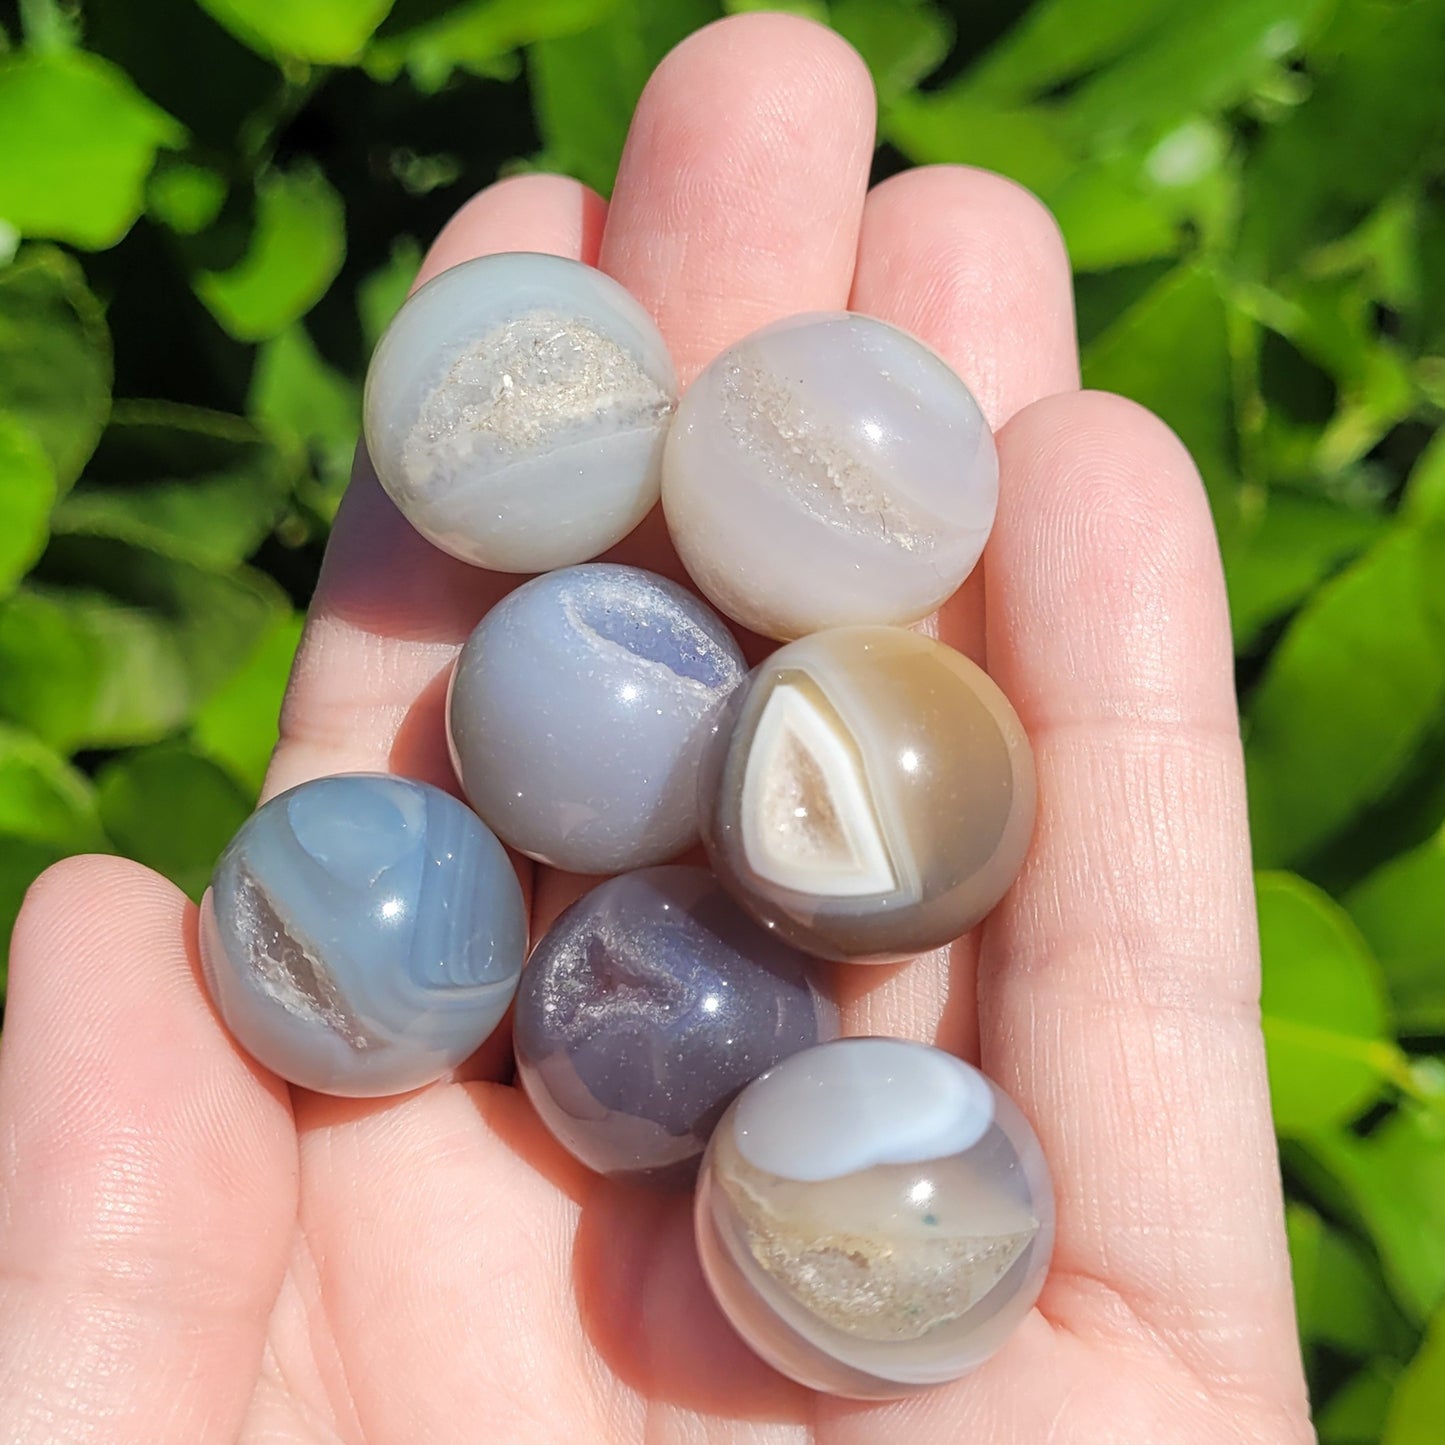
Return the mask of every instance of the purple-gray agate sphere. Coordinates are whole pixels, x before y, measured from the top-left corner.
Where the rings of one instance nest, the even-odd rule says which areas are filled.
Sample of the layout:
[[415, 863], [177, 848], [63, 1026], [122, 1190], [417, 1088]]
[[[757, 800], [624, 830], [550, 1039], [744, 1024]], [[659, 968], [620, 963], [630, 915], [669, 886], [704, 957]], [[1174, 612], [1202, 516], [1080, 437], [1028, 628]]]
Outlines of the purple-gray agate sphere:
[[523, 974], [514, 1017], [514, 1043], [521, 1081], [544, 1122], [563, 1145], [590, 1168], [613, 1177], [669, 1187], [690, 1183], [711, 1130], [737, 1091], [779, 1060], [837, 1034], [837, 1013], [815, 979], [813, 962], [748, 918], [704, 869], [665, 866], [620, 876], [595, 887], [563, 914], [538, 945]]

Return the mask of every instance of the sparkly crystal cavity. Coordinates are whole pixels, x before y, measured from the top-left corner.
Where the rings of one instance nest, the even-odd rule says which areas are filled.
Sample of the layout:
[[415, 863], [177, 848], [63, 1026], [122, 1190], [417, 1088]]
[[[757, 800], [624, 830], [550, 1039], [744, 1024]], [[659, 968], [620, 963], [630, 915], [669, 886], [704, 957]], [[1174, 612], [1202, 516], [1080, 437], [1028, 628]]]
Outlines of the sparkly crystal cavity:
[[502, 845], [466, 807], [434, 787], [397, 777], [345, 774], [308, 782], [268, 802], [245, 823], [222, 855], [202, 906], [201, 944], [204, 976], [218, 1010], [233, 1035], [260, 1063], [294, 1084], [339, 1095], [370, 1096], [404, 1091], [430, 1081], [468, 1057], [498, 1025], [515, 992], [527, 940], [521, 891]]
[[477, 565], [510, 572], [541, 571], [589, 559], [626, 535], [658, 499], [661, 449], [676, 401], [676, 379], [668, 351], [649, 315], [622, 287], [597, 270], [561, 257], [509, 252], [465, 262], [433, 279], [405, 304], [378, 345], [368, 373], [364, 409], [366, 444], [379, 479], [410, 522], [440, 548]]
[[701, 772], [701, 832], [710, 860], [722, 881], [758, 919], [807, 952], [850, 962], [904, 958], [947, 943], [978, 923], [999, 901], [1020, 869], [1032, 832], [1036, 793], [1031, 751], [1018, 718], [996, 685], [968, 659], [929, 638], [895, 627], [836, 628], [788, 644], [754, 670], [721, 712]]
[[502, 600], [474, 631], [456, 666], [449, 703], [450, 736], [459, 777], [473, 806], [503, 840], [530, 856], [571, 871], [600, 874], [655, 864], [678, 854], [697, 838], [697, 771], [714, 713], [746, 675], [742, 655], [722, 621], [687, 591], [642, 569], [593, 562], [533, 579]]
[[904, 1040], [861, 1038], [828, 1043], [785, 1059], [742, 1092], [715, 1129], [701, 1168], [695, 1214], [700, 1257], [710, 1286], [728, 1318], [751, 1347], [773, 1366], [809, 1387], [856, 1398], [897, 1397], [960, 1377], [992, 1354], [1031, 1309], [1042, 1287], [1052, 1247], [1054, 1210], [1050, 1180], [1038, 1141], [1014, 1103], [969, 1065], [934, 1048]]
[[615, 1177], [667, 1185], [689, 1182], [714, 1124], [737, 1091], [774, 1062], [837, 1034], [837, 1012], [816, 984], [812, 962], [747, 918], [704, 869], [666, 866], [627, 874], [600, 885], [574, 904], [539, 943], [524, 973], [514, 1017], [514, 1042], [520, 1078], [542, 1119], [565, 1146], [591, 1168]]
[[998, 466], [992, 435], [970, 391], [942, 359], [911, 336], [878, 320], [842, 312], [789, 317], [745, 338], [717, 357], [689, 387], [671, 429], [663, 464], [663, 504], [677, 552], [703, 593], [727, 615], [763, 635], [787, 639], [841, 624], [914, 622], [937, 608], [974, 568], [991, 529], [997, 502]]

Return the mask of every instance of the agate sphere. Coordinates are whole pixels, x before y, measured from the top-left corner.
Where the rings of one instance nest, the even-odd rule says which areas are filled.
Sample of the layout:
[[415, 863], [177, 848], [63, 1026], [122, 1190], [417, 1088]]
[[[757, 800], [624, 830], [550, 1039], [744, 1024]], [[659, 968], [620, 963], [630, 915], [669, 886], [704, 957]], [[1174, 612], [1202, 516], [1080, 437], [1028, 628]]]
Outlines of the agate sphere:
[[676, 375], [663, 339], [645, 309], [616, 281], [578, 262], [548, 255], [510, 253], [478, 258], [443, 272], [410, 297], [386, 331], [371, 361], [365, 388], [364, 425], [367, 448], [380, 482], [412, 525], [438, 547], [468, 562], [507, 572], [538, 572], [595, 557], [632, 530], [658, 499], [661, 451], [676, 400]]
[[437, 788], [399, 777], [359, 774], [318, 778], [271, 799], [244, 824], [221, 856], [202, 906], [201, 947], [204, 978], [217, 1009], [234, 1038], [259, 1062], [293, 1084], [332, 1094], [362, 1097], [402, 1092], [430, 1082], [467, 1058], [490, 1035], [511, 1003], [525, 954], [527, 925], [520, 888], [503, 847], [469, 809]]
[[813, 962], [761, 928], [737, 907], [705, 869], [666, 866], [623, 875], [599, 885], [565, 912], [538, 945], [523, 974], [514, 1017], [514, 1043], [520, 1079], [544, 1123], [565, 1147], [590, 1168], [611, 1176], [666, 1187], [690, 1183], [710, 1132], [735, 1093], [764, 1070], [791, 1054], [837, 1035], [837, 1012], [813, 977]]
[[532, 857], [575, 873], [611, 873], [662, 862], [697, 841], [697, 769], [714, 714], [747, 673], [741, 653], [722, 621], [685, 589], [641, 569], [596, 562], [534, 578], [507, 596], [477, 627], [460, 655], [453, 677], [448, 708], [453, 757], [465, 793], [482, 818], [509, 844]]
[[970, 391], [943, 359], [908, 334], [877, 319], [845, 313], [814, 313], [783, 320], [750, 335], [719, 355], [688, 388], [674, 419], [663, 462], [663, 505], [678, 554], [702, 592], [731, 618], [764, 635], [787, 640], [840, 624], [914, 622], [933, 611], [950, 596], [976, 564], [993, 524], [998, 492], [998, 463], [992, 434]]
[[935, 1048], [897, 1039], [849, 1038], [799, 1053], [764, 1074], [740, 1094], [713, 1133], [699, 1177], [695, 1221], [704, 1274], [726, 1316], [750, 1347], [776, 1369], [810, 1388], [852, 1398], [896, 1398], [959, 1378], [994, 1353], [1035, 1304], [1048, 1268], [1055, 1228], [1050, 1176], [1033, 1129], [1013, 1102], [973, 1067]]
[[996, 684], [975, 664], [937, 641], [899, 628], [856, 627], [829, 630], [788, 644], [757, 667], [721, 712], [701, 770], [701, 823], [708, 856], [722, 881], [755, 916], [800, 948], [823, 957], [860, 962], [905, 958], [946, 944], [978, 923], [1001, 899], [1023, 864], [1036, 810], [1032, 753], [1018, 717]]

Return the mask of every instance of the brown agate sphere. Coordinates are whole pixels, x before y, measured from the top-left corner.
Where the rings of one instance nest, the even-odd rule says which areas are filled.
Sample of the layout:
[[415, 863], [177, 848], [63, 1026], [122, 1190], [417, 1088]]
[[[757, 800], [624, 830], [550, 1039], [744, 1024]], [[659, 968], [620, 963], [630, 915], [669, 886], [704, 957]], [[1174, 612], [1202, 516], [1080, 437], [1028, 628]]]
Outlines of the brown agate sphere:
[[805, 952], [841, 961], [878, 962], [904, 958], [944, 945], [976, 925], [1001, 899], [1021, 868], [1033, 827], [1036, 787], [1031, 751], [1020, 721], [1002, 692], [980, 668], [947, 646], [902, 628], [861, 626], [827, 630], [790, 643], [757, 667], [721, 713], [702, 773], [701, 823], [709, 859], [725, 886], [761, 921]]

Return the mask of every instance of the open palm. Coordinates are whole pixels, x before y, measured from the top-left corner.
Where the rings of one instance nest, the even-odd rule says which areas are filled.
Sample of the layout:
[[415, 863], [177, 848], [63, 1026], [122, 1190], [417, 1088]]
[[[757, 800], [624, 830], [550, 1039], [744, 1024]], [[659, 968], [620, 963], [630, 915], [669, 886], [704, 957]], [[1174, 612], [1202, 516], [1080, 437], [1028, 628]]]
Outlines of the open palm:
[[[505, 1042], [488, 1047], [457, 1078], [396, 1100], [339, 1101], [288, 1089], [241, 1056], [215, 1019], [196, 980], [194, 909], [163, 879], [118, 859], [71, 859], [36, 885], [16, 931], [0, 1099], [0, 1437], [9, 1442], [371, 1442], [380, 1445], [555, 1441], [1130, 1442], [1302, 1441], [1309, 1433], [1293, 1325], [1257, 1011], [1257, 956], [1224, 594], [1207, 506], [1191, 462], [1162, 424], [1125, 401], [1079, 393], [1068, 264], [1047, 213], [1008, 181], [962, 168], [915, 171], [867, 191], [875, 103], [863, 64], [839, 39], [801, 20], [751, 15], [700, 31], [663, 62], [638, 107], [611, 207], [573, 181], [532, 175], [490, 187], [458, 214], [433, 248], [424, 275], [491, 250], [555, 251], [602, 266], [652, 309], [686, 380], [726, 343], [781, 314], [849, 306], [907, 327], [954, 363], [1000, 432], [1003, 500], [985, 565], [937, 620], [939, 636], [988, 664], [1033, 735], [1040, 775], [1040, 826], [1024, 877], [980, 934], [904, 968], [840, 970], [846, 1030], [932, 1039], [981, 1063], [1032, 1117], [1056, 1176], [1059, 1245], [1039, 1308], [1000, 1354], [970, 1378], [909, 1402], [865, 1405], [819, 1397], [778, 1377], [739, 1344], [708, 1299], [694, 1258], [687, 1201], [640, 1194], [589, 1176], [553, 1146], [506, 1075]], [[514, 580], [477, 573], [430, 550], [392, 511], [363, 463], [339, 519], [285, 710], [270, 792], [326, 772], [389, 769], [452, 787], [440, 718], [447, 670], [461, 640]], [[579, 881], [536, 869], [526, 876], [538, 930], [576, 893]], [[614, 555], [679, 576], [655, 518]]]

